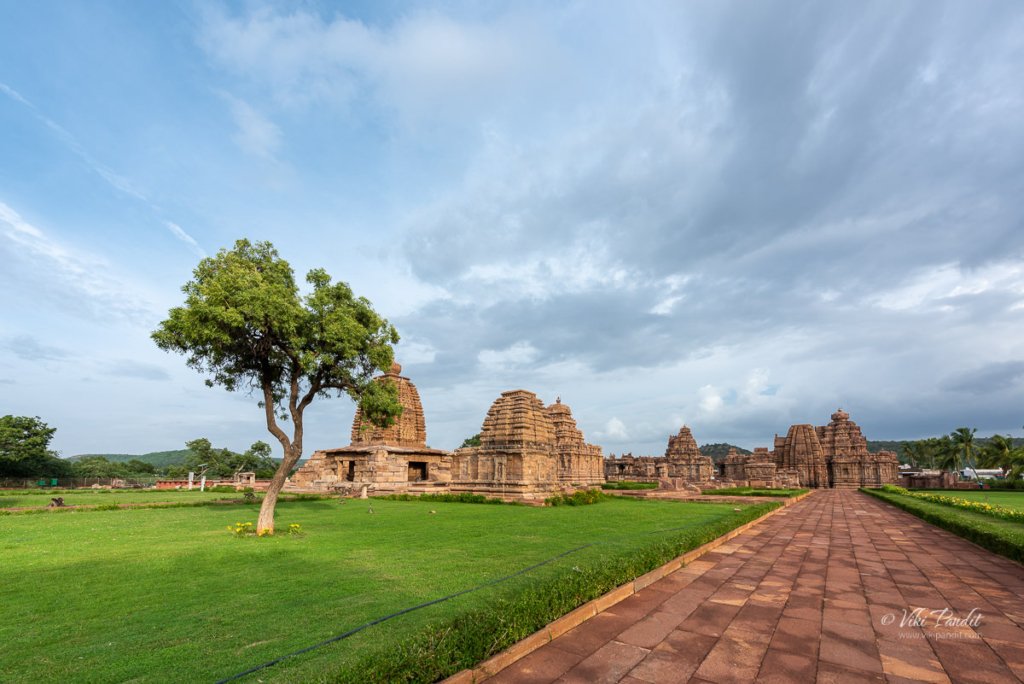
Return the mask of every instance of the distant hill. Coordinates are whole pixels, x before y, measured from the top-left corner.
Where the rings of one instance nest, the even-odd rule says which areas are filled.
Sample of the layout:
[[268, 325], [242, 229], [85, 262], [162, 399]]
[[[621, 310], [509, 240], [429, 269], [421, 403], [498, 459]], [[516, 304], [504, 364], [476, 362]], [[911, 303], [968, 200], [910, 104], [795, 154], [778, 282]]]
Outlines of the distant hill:
[[[82, 454], [72, 456], [67, 460], [76, 461], [87, 457], [102, 456], [112, 462], [125, 462], [135, 459], [152, 464], [158, 468], [164, 468], [171, 465], [183, 464], [192, 452], [188, 449], [152, 452], [144, 454], [112, 454], [104, 453]], [[309, 459], [306, 457], [299, 460], [296, 467], [300, 467]], [[276, 464], [281, 462], [281, 458], [271, 458]]]
[[186, 448], [179, 450], [151, 452], [144, 454], [112, 454], [104, 453], [82, 454], [71, 456], [69, 460], [76, 461], [87, 457], [102, 456], [112, 462], [125, 462], [135, 459], [152, 464], [159, 469], [172, 465], [182, 464], [192, 452]]
[[712, 444], [706, 444], [698, 447], [702, 455], [711, 457], [715, 461], [719, 461], [726, 458], [730, 449], [735, 449], [740, 454], [751, 454], [752, 452], [737, 446], [726, 443], [716, 443]]

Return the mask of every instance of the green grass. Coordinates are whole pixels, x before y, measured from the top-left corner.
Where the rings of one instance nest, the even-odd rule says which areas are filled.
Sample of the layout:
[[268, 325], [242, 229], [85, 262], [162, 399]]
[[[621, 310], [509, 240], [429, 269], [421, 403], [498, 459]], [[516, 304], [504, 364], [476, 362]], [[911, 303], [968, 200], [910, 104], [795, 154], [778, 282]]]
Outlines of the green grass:
[[701, 493], [710, 496], [717, 495], [744, 496], [765, 497], [784, 497], [788, 498], [798, 496], [805, 493], [810, 490], [804, 489], [759, 489], [748, 487], [735, 487], [722, 489], [706, 490]]
[[[1024, 562], [1024, 524], [1000, 519], [984, 514], [926, 501], [899, 494], [864, 488], [861, 491], [890, 503], [930, 523], [954, 533], [994, 552], [1020, 562]], [[985, 492], [975, 491], [979, 495]]]
[[121, 490], [101, 490], [80, 489], [76, 490], [50, 490], [44, 494], [31, 490], [6, 490], [0, 493], [0, 508], [21, 507], [46, 507], [52, 497], [63, 497], [65, 505], [84, 505], [171, 502], [192, 502], [231, 499], [241, 499], [244, 495], [240, 492], [225, 493], [192, 491], [131, 489]]
[[644, 482], [622, 481], [608, 482], [601, 484], [601, 488], [605, 490], [639, 490], [658, 489], [659, 483], [655, 482]]
[[305, 537], [235, 538], [225, 527], [255, 518], [255, 509], [241, 505], [0, 517], [0, 582], [4, 598], [0, 606], [0, 667], [5, 682], [77, 681], [114, 682], [213, 681], [315, 643], [392, 612], [488, 582], [580, 546], [595, 544], [513, 580], [408, 614], [260, 673], [262, 681], [430, 680], [465, 667], [539, 628], [548, 620], [597, 595], [778, 505], [760, 504], [734, 511], [735, 505], [611, 499], [594, 506], [546, 508], [411, 501], [308, 501], [278, 505], [277, 527], [300, 523]]
[[1019, 510], [1024, 510], [1024, 491], [981, 490], [977, 489], [965, 490], [958, 489], [954, 490], [912, 490], [926, 493], [950, 496], [1002, 506]]

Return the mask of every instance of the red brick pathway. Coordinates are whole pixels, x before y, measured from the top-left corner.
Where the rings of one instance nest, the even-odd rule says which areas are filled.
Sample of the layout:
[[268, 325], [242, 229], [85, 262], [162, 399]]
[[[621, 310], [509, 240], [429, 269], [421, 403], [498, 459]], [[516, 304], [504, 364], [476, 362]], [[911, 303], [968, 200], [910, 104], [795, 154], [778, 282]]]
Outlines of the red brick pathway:
[[[820, 491], [570, 631], [498, 673], [488, 682], [652, 682], [731, 683], [762, 682], [1024, 682], [1024, 569], [1020, 566], [857, 491]], [[939, 624], [945, 616], [965, 620], [971, 624]], [[923, 624], [913, 625], [916, 607]]]

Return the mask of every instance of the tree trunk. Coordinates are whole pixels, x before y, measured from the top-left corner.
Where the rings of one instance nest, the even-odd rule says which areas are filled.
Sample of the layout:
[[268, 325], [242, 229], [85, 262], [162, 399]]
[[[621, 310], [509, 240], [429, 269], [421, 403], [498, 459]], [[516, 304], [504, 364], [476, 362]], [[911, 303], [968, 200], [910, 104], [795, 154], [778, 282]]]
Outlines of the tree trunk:
[[274, 513], [279, 493], [283, 487], [288, 474], [298, 460], [301, 452], [294, 447], [285, 452], [282, 462], [273, 477], [262, 502], [257, 523], [257, 534], [261, 536], [274, 533]]

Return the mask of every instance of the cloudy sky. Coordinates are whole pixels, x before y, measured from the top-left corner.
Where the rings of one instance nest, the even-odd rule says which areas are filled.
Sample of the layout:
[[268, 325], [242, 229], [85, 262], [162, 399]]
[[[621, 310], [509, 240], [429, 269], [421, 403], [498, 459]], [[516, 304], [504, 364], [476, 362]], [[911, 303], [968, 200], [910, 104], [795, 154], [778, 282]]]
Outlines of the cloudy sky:
[[[299, 274], [321, 266], [371, 300], [403, 335], [397, 356], [423, 396], [430, 445], [450, 449], [478, 430], [489, 405], [504, 389], [525, 388], [569, 404], [588, 438], [609, 452], [662, 453], [668, 435], [687, 422], [699, 441], [764, 445], [794, 422], [823, 424], [840, 405], [875, 439], [938, 435], [961, 425], [1021, 435], [1024, 410], [1024, 10], [1019, 2], [515, 2], [391, 3], [32, 2], [0, 1], [0, 414], [38, 415], [58, 430], [54, 445], [65, 454], [173, 449], [200, 435], [238, 450], [268, 436], [254, 398], [212, 389], [178, 357], [159, 352], [149, 337], [199, 260], [241, 237], [271, 240]], [[346, 445], [353, 407], [346, 398], [312, 406], [305, 441], [310, 449]]]

